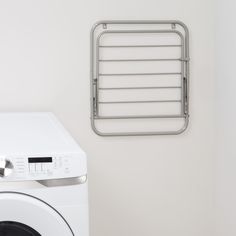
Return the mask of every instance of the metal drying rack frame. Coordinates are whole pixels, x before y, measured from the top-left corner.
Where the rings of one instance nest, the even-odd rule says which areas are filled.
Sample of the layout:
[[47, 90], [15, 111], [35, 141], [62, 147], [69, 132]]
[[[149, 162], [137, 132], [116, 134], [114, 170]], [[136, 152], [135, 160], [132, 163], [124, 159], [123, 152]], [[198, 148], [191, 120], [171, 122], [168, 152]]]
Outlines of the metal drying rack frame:
[[[179, 21], [174, 21], [168, 20], [166, 21], [99, 21], [91, 28], [91, 69], [90, 73], [91, 93], [91, 125], [95, 133], [101, 136], [139, 136], [162, 135], [177, 135], [183, 133], [187, 128], [189, 121], [189, 43], [189, 32], [187, 26], [183, 23]], [[160, 119], [183, 119], [183, 125], [180, 129], [174, 130], [146, 132], [143, 131], [139, 132], [100, 132], [96, 126], [96, 121], [101, 120], [114, 120], [137, 119]], [[180, 114], [158, 115], [141, 115], [130, 116], [126, 115], [116, 116], [118, 115], [104, 116], [99, 114], [99, 106], [103, 104], [143, 104], [146, 103], [181, 103], [181, 110]], [[182, 43], [178, 45], [100, 45], [100, 38], [107, 33], [115, 34], [126, 33], [152, 34], [155, 33], [174, 33], [179, 35]], [[105, 62], [136, 62], [139, 61], [143, 62], [160, 61], [181, 61], [181, 72], [175, 73], [166, 72], [160, 73], [103, 73], [105, 74], [99, 72], [100, 63]], [[181, 75], [181, 86], [167, 86], [169, 87], [162, 86], [154, 87], [156, 86], [146, 87], [112, 87], [104, 88], [99, 86], [99, 81], [101, 76], [119, 76], [123, 77], [146, 76], [151, 75]], [[99, 59], [99, 52], [101, 48], [149, 48], [152, 47], [181, 47], [181, 58], [153, 58], [123, 59]], [[100, 91], [109, 90], [109, 91], [116, 90], [133, 90], [164, 89], [181, 89], [181, 98], [178, 100], [147, 100], [105, 101], [99, 101], [99, 95]], [[114, 25], [127, 26], [137, 26], [139, 25], [144, 26], [153, 25], [151, 26], [159, 25], [166, 26], [167, 29], [154, 30], [153, 28], [145, 30], [129, 29], [126, 28], [121, 30], [108, 30], [109, 27]], [[96, 31], [99, 27], [101, 31], [97, 36]], [[182, 32], [177, 30], [177, 26], [182, 28]]]

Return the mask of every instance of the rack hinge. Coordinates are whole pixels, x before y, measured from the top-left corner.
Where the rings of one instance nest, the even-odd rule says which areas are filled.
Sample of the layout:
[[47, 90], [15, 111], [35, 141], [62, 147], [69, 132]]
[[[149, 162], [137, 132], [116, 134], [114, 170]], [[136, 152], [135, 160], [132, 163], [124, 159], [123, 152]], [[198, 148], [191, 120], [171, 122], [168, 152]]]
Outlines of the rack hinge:
[[185, 77], [183, 78], [184, 86], [184, 114], [187, 115], [188, 115], [188, 87], [187, 78]]
[[190, 60], [190, 58], [187, 57], [179, 59], [183, 62], [189, 62]]
[[96, 77], [93, 81], [93, 114], [96, 118], [97, 114], [97, 104], [98, 106], [97, 101], [97, 79]]

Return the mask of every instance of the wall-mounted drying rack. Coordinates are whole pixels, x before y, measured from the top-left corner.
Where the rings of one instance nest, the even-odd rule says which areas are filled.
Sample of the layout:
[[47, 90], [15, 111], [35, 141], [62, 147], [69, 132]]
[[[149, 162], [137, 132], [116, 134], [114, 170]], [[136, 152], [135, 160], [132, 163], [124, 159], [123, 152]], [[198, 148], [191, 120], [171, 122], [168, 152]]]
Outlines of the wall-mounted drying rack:
[[181, 22], [177, 21], [102, 21], [95, 24], [91, 32], [91, 116], [92, 128], [98, 135], [105, 136], [127, 136], [150, 135], [174, 135], [179, 134], [187, 129], [189, 118], [189, 35], [187, 27]]

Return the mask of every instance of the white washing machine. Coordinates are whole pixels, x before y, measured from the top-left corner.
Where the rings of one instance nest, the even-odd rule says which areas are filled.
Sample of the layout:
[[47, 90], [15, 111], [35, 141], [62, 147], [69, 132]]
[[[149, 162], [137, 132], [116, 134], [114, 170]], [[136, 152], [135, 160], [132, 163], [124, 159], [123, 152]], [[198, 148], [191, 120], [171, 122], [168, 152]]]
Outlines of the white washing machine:
[[88, 236], [88, 209], [87, 178], [86, 155], [58, 121], [52, 113], [0, 113], [0, 236]]

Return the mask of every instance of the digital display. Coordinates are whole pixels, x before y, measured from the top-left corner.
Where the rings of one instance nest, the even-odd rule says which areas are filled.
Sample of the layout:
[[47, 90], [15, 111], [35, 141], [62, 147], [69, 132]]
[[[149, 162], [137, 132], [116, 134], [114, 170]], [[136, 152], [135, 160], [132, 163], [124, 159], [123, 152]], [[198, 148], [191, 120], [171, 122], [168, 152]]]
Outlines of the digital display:
[[52, 163], [52, 157], [29, 157], [28, 159], [28, 163]]

